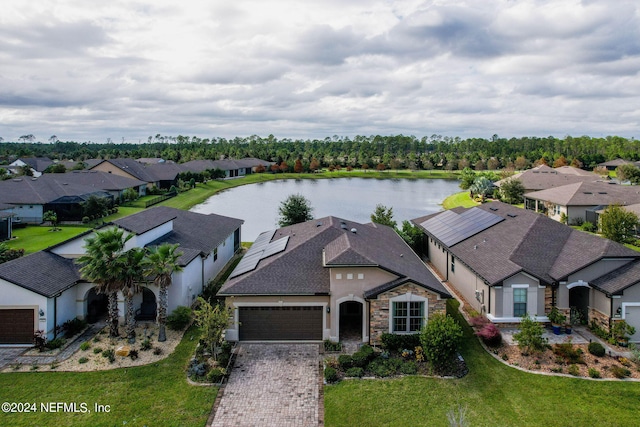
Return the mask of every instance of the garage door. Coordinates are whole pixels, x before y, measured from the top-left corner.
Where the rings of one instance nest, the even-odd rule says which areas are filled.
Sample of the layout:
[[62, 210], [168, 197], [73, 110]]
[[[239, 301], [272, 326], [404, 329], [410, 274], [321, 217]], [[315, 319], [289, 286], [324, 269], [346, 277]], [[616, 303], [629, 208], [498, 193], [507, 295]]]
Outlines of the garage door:
[[0, 309], [0, 344], [32, 344], [34, 332], [34, 309]]
[[630, 325], [636, 328], [636, 333], [630, 337], [630, 341], [635, 342], [640, 342], [640, 306], [626, 306], [625, 309], [625, 321]]
[[322, 340], [323, 310], [321, 306], [308, 306], [300, 307], [295, 306], [291, 307], [240, 307], [239, 313], [240, 329], [239, 337], [241, 341], [262, 340]]

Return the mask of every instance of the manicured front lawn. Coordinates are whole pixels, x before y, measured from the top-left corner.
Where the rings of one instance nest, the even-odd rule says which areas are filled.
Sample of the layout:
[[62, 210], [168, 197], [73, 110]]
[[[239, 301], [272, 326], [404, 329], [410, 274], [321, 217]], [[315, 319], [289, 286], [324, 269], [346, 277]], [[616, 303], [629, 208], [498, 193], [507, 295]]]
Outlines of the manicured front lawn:
[[15, 228], [12, 233], [15, 238], [6, 242], [9, 247], [15, 249], [25, 249], [25, 254], [36, 252], [76, 236], [90, 229], [88, 226], [64, 225], [58, 227], [62, 230], [52, 232], [50, 226], [30, 226], [23, 228]]
[[467, 409], [466, 423], [471, 426], [617, 426], [637, 425], [637, 403], [640, 398], [640, 383], [620, 381], [597, 381], [531, 374], [506, 366], [486, 353], [473, 335], [469, 326], [465, 326], [465, 344], [461, 352], [470, 370], [469, 374], [461, 379], [452, 380], [411, 377], [389, 380], [355, 380], [343, 381], [336, 386], [325, 386], [325, 422], [327, 426], [352, 426], [356, 425], [379, 426], [449, 426], [446, 413], [461, 406]]
[[[155, 364], [141, 367], [86, 373], [54, 372], [12, 373], [0, 374], [0, 402], [36, 402], [38, 413], [0, 414], [0, 425], [24, 426], [28, 425], [89, 426], [204, 426], [211, 410], [218, 388], [189, 385], [186, 381], [185, 367], [193, 353], [200, 334], [197, 329], [191, 328], [171, 356]], [[91, 413], [44, 413], [40, 411], [40, 402], [87, 403]], [[110, 406], [110, 413], [94, 413], [95, 403]]]

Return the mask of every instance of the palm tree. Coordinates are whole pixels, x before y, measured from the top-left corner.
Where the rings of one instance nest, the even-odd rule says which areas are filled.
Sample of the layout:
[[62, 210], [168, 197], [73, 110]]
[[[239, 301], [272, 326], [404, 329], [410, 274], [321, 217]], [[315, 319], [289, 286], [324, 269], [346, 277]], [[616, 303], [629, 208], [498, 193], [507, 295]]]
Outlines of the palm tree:
[[140, 283], [144, 280], [144, 275], [142, 271], [144, 261], [146, 253], [144, 249], [135, 247], [124, 253], [120, 260], [122, 264], [120, 269], [122, 285], [122, 291], [125, 299], [126, 317], [126, 334], [130, 343], [135, 343], [135, 317], [133, 299], [134, 295], [141, 291], [141, 287]]
[[159, 326], [159, 331], [158, 342], [166, 341], [166, 333], [165, 328], [168, 306], [167, 288], [172, 284], [172, 273], [182, 271], [182, 267], [178, 264], [178, 260], [182, 253], [175, 251], [180, 244], [170, 244], [166, 243], [159, 246], [149, 248], [149, 252], [144, 263], [146, 267], [146, 274], [149, 276], [154, 276], [154, 282], [159, 288], [159, 302], [158, 306], [157, 319]]
[[96, 293], [106, 293], [108, 297], [108, 307], [110, 331], [110, 336], [115, 337], [119, 336], [118, 329], [118, 322], [119, 312], [117, 302], [117, 293], [122, 289], [122, 271], [124, 264], [121, 259], [126, 242], [134, 235], [124, 236], [124, 231], [116, 228], [96, 233], [95, 236], [85, 239], [86, 243], [85, 247], [86, 253], [78, 258], [77, 262], [82, 265], [80, 272], [85, 279], [96, 284]]

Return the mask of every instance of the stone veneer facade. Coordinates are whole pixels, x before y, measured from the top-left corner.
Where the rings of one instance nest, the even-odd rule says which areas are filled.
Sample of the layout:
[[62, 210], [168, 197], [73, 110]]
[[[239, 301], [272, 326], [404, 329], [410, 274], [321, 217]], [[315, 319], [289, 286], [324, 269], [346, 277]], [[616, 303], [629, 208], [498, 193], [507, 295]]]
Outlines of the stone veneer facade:
[[610, 331], [610, 317], [596, 309], [589, 307], [589, 323], [594, 322], [606, 331]]
[[409, 293], [428, 299], [428, 304], [427, 313], [429, 317], [435, 313], [446, 313], [446, 299], [440, 299], [437, 294], [413, 283], [408, 283], [378, 295], [377, 299], [370, 300], [370, 342], [373, 344], [380, 344], [382, 333], [389, 332], [390, 312], [389, 299]]

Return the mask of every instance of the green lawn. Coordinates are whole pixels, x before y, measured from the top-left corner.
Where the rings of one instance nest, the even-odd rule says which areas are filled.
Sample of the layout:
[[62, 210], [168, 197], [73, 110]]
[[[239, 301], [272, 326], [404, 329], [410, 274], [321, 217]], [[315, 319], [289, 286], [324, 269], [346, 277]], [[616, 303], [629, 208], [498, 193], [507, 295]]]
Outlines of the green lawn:
[[480, 204], [472, 200], [468, 191], [464, 191], [462, 192], [453, 194], [445, 199], [442, 204], [445, 209], [451, 209], [457, 207], [463, 207], [467, 208], [472, 207], [479, 205]]
[[356, 425], [377, 426], [449, 426], [446, 412], [457, 409], [459, 404], [467, 409], [466, 419], [469, 426], [627, 426], [638, 424], [638, 403], [640, 399], [640, 382], [596, 381], [524, 373], [498, 361], [484, 351], [469, 327], [465, 325], [465, 343], [461, 352], [470, 370], [469, 374], [461, 379], [439, 379], [412, 377], [389, 380], [353, 380], [343, 381], [337, 385], [325, 387], [325, 422], [327, 426], [352, 426]]
[[59, 226], [60, 230], [52, 233], [50, 226], [33, 226], [31, 225], [24, 228], [14, 228], [12, 233], [15, 238], [6, 242], [9, 247], [15, 249], [25, 249], [25, 254], [36, 252], [76, 236], [90, 229], [90, 227], [86, 226], [67, 225]]
[[[0, 402], [36, 402], [38, 413], [0, 414], [0, 425], [13, 426], [145, 426], [204, 426], [213, 405], [217, 392], [215, 387], [192, 386], [187, 383], [185, 369], [198, 341], [199, 331], [193, 327], [186, 334], [174, 353], [166, 359], [152, 365], [123, 369], [83, 373], [57, 372], [0, 373]], [[92, 413], [44, 413], [39, 411], [41, 402], [86, 402]], [[110, 406], [110, 413], [94, 413], [93, 408], [95, 403]]]

